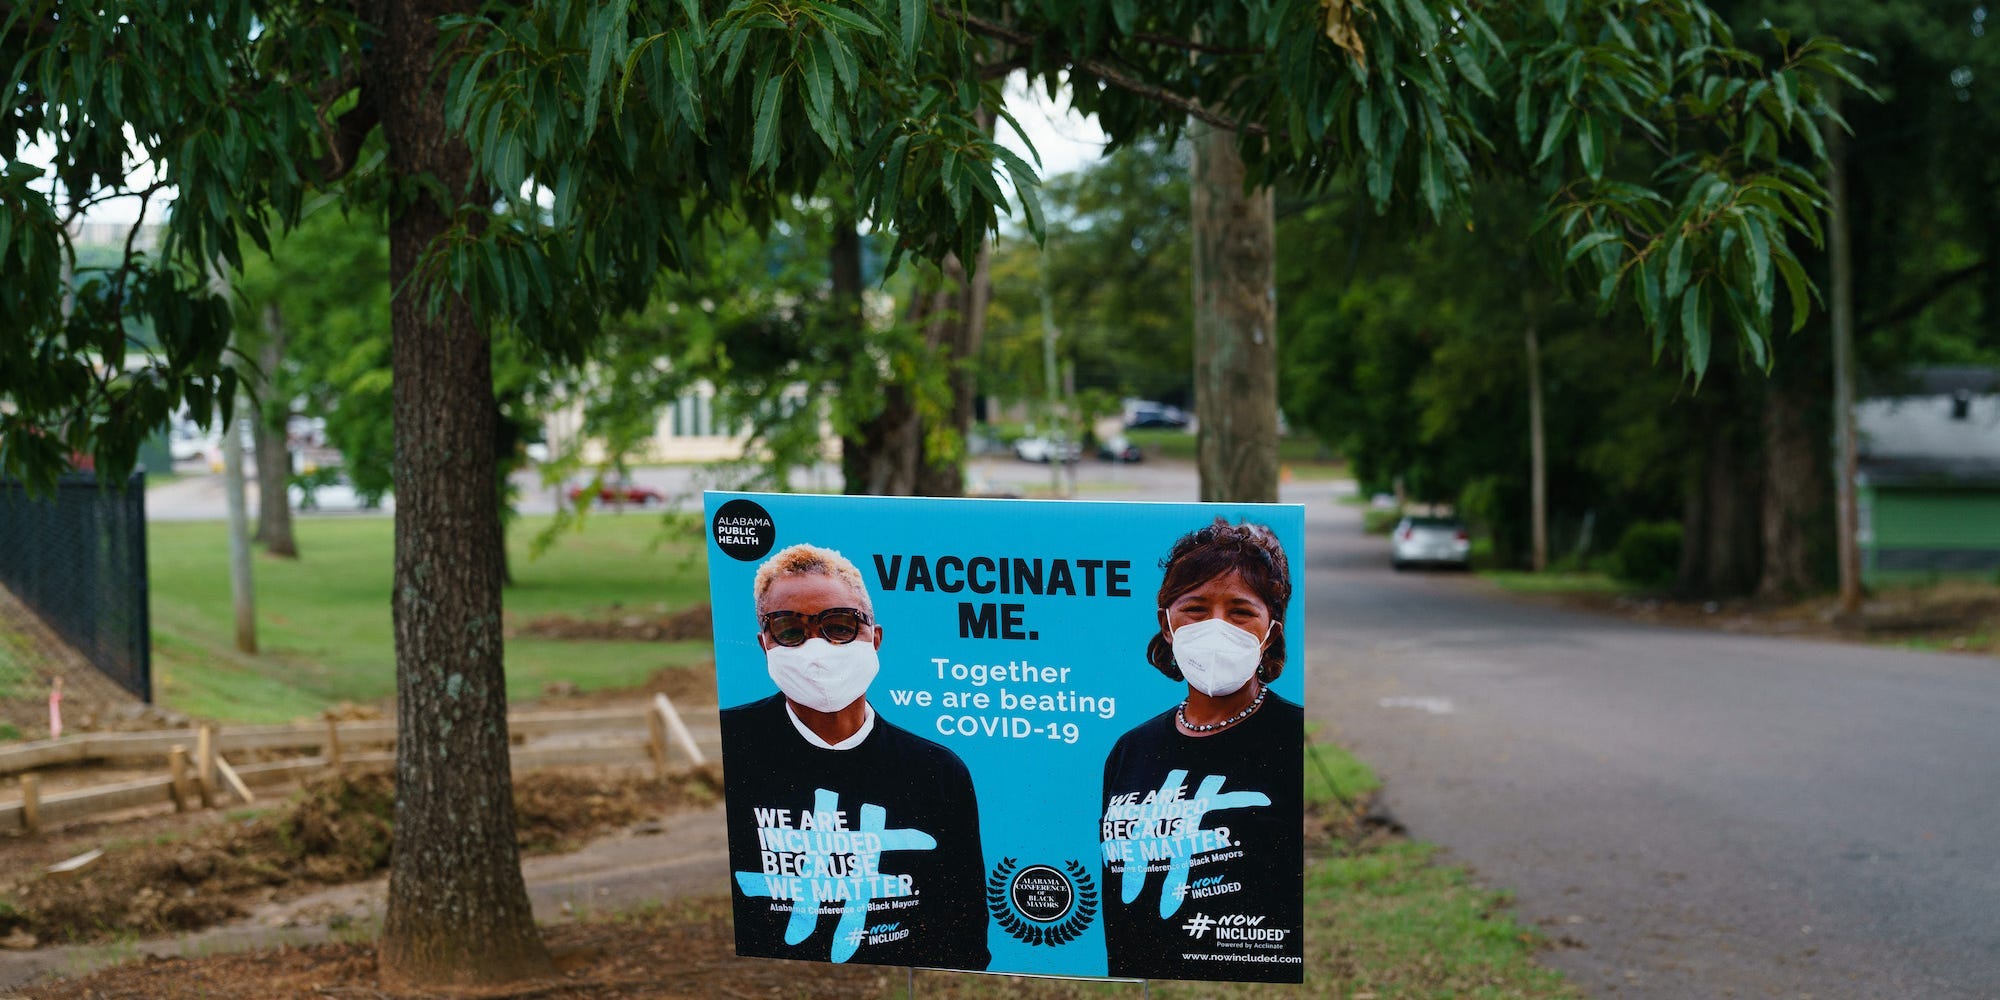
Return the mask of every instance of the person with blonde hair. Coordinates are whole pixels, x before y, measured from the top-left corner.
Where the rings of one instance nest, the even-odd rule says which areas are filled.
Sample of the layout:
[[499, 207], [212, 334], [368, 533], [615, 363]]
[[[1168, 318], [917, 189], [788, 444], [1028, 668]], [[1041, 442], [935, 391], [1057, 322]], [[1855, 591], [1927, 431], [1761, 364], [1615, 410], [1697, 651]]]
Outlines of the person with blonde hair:
[[982, 970], [989, 962], [977, 801], [967, 769], [951, 750], [882, 719], [867, 697], [884, 639], [865, 581], [852, 562], [833, 550], [801, 543], [775, 553], [760, 567], [753, 582], [758, 644], [778, 693], [722, 712], [726, 805], [738, 953], [750, 956]]

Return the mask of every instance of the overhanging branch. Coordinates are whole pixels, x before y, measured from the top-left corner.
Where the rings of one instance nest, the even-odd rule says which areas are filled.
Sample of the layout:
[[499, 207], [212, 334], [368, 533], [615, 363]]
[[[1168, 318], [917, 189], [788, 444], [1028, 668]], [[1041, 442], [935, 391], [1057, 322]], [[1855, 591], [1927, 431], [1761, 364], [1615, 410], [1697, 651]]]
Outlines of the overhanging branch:
[[1989, 270], [1989, 261], [1982, 260], [1939, 276], [1923, 289], [1882, 312], [1865, 318], [1859, 325], [1860, 332], [1865, 332], [1911, 319], [1919, 315], [1939, 298], [1956, 286]]
[[[352, 66], [346, 66], [341, 76], [322, 84], [315, 94], [315, 109], [320, 118], [321, 133], [327, 149], [315, 164], [318, 178], [323, 183], [338, 180], [351, 170], [358, 160], [360, 149], [368, 134], [380, 123], [380, 113], [371, 89], [359, 82], [359, 75]], [[326, 109], [342, 95], [359, 89], [355, 105], [332, 121], [326, 120]]]
[[[1256, 136], [1268, 136], [1268, 130], [1263, 125], [1225, 116], [1205, 108], [1193, 99], [1162, 87], [1137, 80], [1119, 69], [1097, 60], [1078, 58], [1064, 50], [1057, 49], [1072, 71], [1094, 77], [1114, 87], [1180, 111], [1197, 120], [1219, 128]], [[1039, 40], [1034, 35], [948, 7], [933, 8], [941, 16], [973, 34], [1032, 49]]]

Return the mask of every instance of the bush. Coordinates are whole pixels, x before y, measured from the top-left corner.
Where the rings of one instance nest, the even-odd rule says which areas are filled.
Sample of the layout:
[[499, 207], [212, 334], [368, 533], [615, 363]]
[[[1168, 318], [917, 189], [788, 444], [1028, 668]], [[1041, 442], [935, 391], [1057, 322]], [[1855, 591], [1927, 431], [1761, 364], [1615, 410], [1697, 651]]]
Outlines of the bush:
[[1607, 568], [1618, 578], [1648, 587], [1665, 587], [1671, 584], [1677, 574], [1681, 549], [1682, 527], [1676, 522], [1638, 522], [1629, 526], [1621, 536]]

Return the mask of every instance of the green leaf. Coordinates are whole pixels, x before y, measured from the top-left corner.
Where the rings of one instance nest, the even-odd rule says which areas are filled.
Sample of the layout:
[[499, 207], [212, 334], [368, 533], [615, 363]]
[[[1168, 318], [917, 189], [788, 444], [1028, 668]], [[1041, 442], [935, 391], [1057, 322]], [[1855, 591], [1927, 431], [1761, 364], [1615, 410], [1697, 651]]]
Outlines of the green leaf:
[[1664, 295], [1669, 300], [1679, 297], [1686, 286], [1690, 264], [1690, 250], [1685, 236], [1677, 233], [1673, 238], [1668, 250], [1666, 263]]
[[901, 198], [901, 178], [912, 136], [905, 134], [897, 137], [891, 145], [885, 160], [883, 186], [877, 201], [877, 212], [885, 218], [893, 216]]
[[1649, 261], [1638, 265], [1635, 286], [1644, 324], [1654, 333], [1654, 359], [1657, 363], [1662, 331], [1660, 275], [1655, 261]]
[[1406, 9], [1417, 30], [1420, 44], [1428, 50], [1438, 45], [1439, 35], [1438, 23], [1428, 8], [1426, 0], [1409, 0]]
[[813, 8], [814, 12], [830, 21], [836, 22], [850, 29], [875, 37], [883, 35], [883, 29], [871, 20], [831, 3], [814, 3]]
[[1797, 109], [1788, 74], [1780, 70], [1771, 77], [1772, 89], [1782, 112], [1781, 123], [1788, 131], [1796, 115]]
[[1787, 251], [1773, 254], [1778, 272], [1785, 282], [1792, 305], [1792, 315], [1791, 332], [1796, 333], [1803, 328], [1809, 317], [1812, 300], [1812, 287], [1797, 259]]
[[1573, 264], [1585, 254], [1595, 248], [1619, 239], [1619, 233], [1609, 230], [1597, 230], [1587, 234], [1570, 247], [1565, 256], [1565, 265]]
[[1605, 148], [1600, 121], [1595, 115], [1585, 115], [1580, 122], [1577, 133], [1579, 155], [1586, 174], [1594, 181], [1602, 179]]
[[1497, 94], [1489, 82], [1476, 52], [1472, 51], [1471, 46], [1459, 46], [1453, 54], [1453, 63], [1472, 86], [1490, 99], [1497, 99]]
[[775, 160], [776, 140], [779, 124], [782, 101], [783, 74], [774, 74], [764, 85], [753, 128], [752, 158], [748, 169], [754, 174], [767, 160]]
[[807, 107], [809, 122], [830, 149], [838, 149], [833, 122], [834, 81], [831, 56], [827, 53], [825, 36], [814, 35], [803, 50], [803, 77], [808, 98]]
[[1547, 160], [1558, 145], [1566, 132], [1572, 109], [1566, 100], [1559, 96], [1551, 103], [1554, 109], [1548, 122], [1535, 163], [1538, 165]]
[[1697, 382], [1708, 366], [1711, 350], [1711, 329], [1704, 285], [1697, 283], [1687, 289], [1682, 299], [1681, 326], [1684, 343], [1688, 351], [1687, 366], [1697, 377]]
[[1376, 149], [1378, 124], [1377, 108], [1372, 94], [1364, 93], [1356, 104], [1356, 124], [1358, 137], [1365, 152], [1372, 156]]
[[1442, 215], [1446, 195], [1444, 173], [1431, 145], [1424, 145], [1419, 160], [1419, 178], [1423, 197], [1434, 219]]
[[1515, 123], [1519, 140], [1524, 147], [1534, 139], [1535, 123], [1532, 100], [1535, 88], [1525, 85], [1526, 75], [1525, 66], [1522, 76], [1523, 82], [1518, 91], [1515, 103]]
[[700, 91], [700, 61], [694, 45], [687, 32], [677, 31], [670, 36], [667, 45], [668, 64], [674, 79], [677, 100], [682, 114], [699, 135], [703, 128], [703, 116], [699, 113]]
[[900, 18], [902, 53], [905, 58], [914, 57], [923, 33], [928, 13], [928, 6], [921, 0], [900, 0]]
[[585, 139], [594, 131], [598, 108], [613, 59], [625, 42], [627, 11], [630, 0], [614, 0], [609, 5], [601, 8], [592, 16], [593, 28], [589, 42], [590, 58], [588, 64], [582, 126]]
[[1752, 268], [1752, 294], [1759, 316], [1768, 316], [1773, 306], [1773, 287], [1769, 240], [1762, 224], [1752, 217], [1744, 220], [1746, 252], [1749, 256]]

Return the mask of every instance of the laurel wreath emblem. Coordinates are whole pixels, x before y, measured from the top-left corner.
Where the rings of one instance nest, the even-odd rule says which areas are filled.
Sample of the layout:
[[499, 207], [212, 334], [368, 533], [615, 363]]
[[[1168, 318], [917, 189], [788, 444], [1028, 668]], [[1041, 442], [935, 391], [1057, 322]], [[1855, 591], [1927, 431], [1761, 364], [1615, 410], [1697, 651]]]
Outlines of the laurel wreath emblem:
[[1040, 924], [1026, 919], [1016, 911], [1009, 897], [1009, 888], [1014, 872], [1020, 867], [1016, 858], [1006, 857], [989, 874], [986, 893], [988, 909], [1004, 931], [1030, 945], [1058, 946], [1076, 939], [1087, 929], [1097, 913], [1098, 891], [1084, 866], [1075, 860], [1066, 861], [1063, 866], [1074, 883], [1074, 905], [1067, 919], [1055, 924]]

